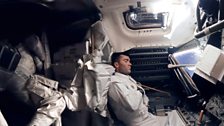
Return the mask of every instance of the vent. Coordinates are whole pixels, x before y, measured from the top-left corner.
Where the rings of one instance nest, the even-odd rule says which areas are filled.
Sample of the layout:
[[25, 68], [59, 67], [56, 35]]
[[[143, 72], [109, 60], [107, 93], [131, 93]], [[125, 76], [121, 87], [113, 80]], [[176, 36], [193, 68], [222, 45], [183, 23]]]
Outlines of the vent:
[[161, 81], [168, 80], [170, 77], [170, 71], [167, 66], [168, 66], [169, 62], [168, 58], [169, 52], [169, 48], [167, 47], [162, 47], [158, 48], [134, 48], [130, 50], [129, 51], [130, 58], [132, 63], [132, 71], [131, 75], [135, 80], [140, 82], [144, 84], [146, 84], [149, 82]]

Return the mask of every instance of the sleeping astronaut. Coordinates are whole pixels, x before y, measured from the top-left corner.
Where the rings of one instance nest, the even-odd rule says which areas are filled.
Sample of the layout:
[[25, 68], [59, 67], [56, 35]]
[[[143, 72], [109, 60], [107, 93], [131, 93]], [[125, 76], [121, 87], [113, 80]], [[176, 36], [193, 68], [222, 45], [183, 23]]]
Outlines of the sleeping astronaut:
[[37, 71], [42, 71], [42, 69], [45, 65], [47, 56], [46, 50], [43, 45], [38, 36], [34, 35], [29, 36], [31, 37], [26, 38], [24, 43], [20, 43], [15, 47], [10, 46], [10, 45], [5, 43], [1, 43], [0, 68], [0, 87], [1, 91], [5, 90], [11, 93], [17, 99], [25, 103], [35, 107], [37, 110], [32, 120], [28, 125], [31, 126], [48, 126], [54, 123], [58, 126], [61, 126], [60, 116], [66, 106], [66, 104], [61, 94], [58, 90], [58, 82], [47, 78], [47, 77], [36, 75]]
[[[54, 59], [55, 64], [51, 64], [49, 50], [47, 42], [41, 41], [37, 35], [32, 35], [26, 38], [24, 42], [17, 45], [15, 49], [5, 45], [12, 53], [19, 54], [19, 60], [14, 63], [15, 69], [9, 69], [9, 67], [2, 67], [0, 59], [0, 89], [8, 91], [12, 93], [18, 99], [28, 104], [37, 108], [36, 112], [34, 116], [28, 125], [29, 126], [47, 126], [52, 125], [61, 126], [61, 113], [64, 111], [65, 107], [73, 111], [75, 111], [88, 108], [104, 117], [108, 116], [107, 105], [107, 96], [108, 86], [110, 79], [111, 74], [114, 69], [112, 66], [101, 62], [104, 60], [107, 61], [110, 54], [110, 48], [108, 44], [108, 39], [103, 30], [102, 25], [99, 21], [93, 28], [93, 32], [95, 40], [95, 49], [93, 54], [87, 54], [83, 56], [83, 61], [79, 61], [80, 67], [75, 66], [74, 71], [76, 71], [76, 74], [66, 73], [74, 80], [67, 82], [68, 87], [58, 89], [63, 85], [61, 81], [60, 82], [50, 79], [49, 72], [50, 65], [53, 66], [54, 73], [62, 74], [62, 71], [57, 71], [57, 67], [62, 67], [57, 65], [57, 59]], [[57, 75], [54, 77], [58, 80], [62, 80], [62, 78], [57, 78]], [[63, 66], [64, 72], [69, 72]], [[83, 52], [78, 56], [81, 56], [87, 52]], [[77, 54], [72, 56], [74, 58]], [[68, 58], [66, 55], [65, 60]], [[85, 43], [83, 49], [86, 46]], [[104, 56], [101, 55], [103, 52]], [[12, 60], [16, 58], [12, 58]]]

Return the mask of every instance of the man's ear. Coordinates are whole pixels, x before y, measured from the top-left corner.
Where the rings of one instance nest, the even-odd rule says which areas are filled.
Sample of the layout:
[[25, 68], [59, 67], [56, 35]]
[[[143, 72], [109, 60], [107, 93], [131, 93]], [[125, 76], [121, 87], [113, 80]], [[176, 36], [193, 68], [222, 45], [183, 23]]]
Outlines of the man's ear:
[[119, 66], [118, 62], [114, 62], [115, 69], [116, 68], [120, 67]]

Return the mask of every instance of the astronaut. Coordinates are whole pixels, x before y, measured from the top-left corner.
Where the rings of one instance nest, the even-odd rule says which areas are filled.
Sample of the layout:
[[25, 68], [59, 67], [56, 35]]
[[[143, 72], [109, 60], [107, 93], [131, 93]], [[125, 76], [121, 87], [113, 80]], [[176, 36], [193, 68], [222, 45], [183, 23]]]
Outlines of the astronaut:
[[31, 121], [28, 125], [31, 126], [48, 126], [54, 123], [55, 125], [60, 126], [61, 124], [60, 118], [61, 114], [65, 108], [66, 104], [61, 94], [58, 90], [58, 82], [54, 80], [50, 79], [44, 75], [37, 75], [37, 73], [42, 74], [40, 73], [45, 73], [43, 69], [47, 69], [47, 58], [49, 57], [46, 52], [47, 50], [40, 40], [37, 35], [32, 35], [25, 39], [23, 43], [19, 43], [15, 48], [8, 43], [1, 43], [1, 54], [0, 59], [1, 57], [0, 64], [1, 67], [0, 72], [0, 86], [1, 90], [9, 91], [15, 98], [33, 107], [37, 108], [35, 115]]
[[109, 103], [114, 113], [118, 119], [122, 121], [125, 125], [130, 126], [180, 126], [184, 126], [184, 124], [178, 116], [176, 112], [174, 111], [169, 112], [167, 116], [156, 116], [149, 112], [148, 111], [148, 98], [145, 93], [144, 89], [130, 76], [129, 75], [131, 72], [131, 65], [129, 55], [123, 52], [121, 53], [113, 53], [112, 58], [112, 63], [115, 68], [115, 72], [113, 76], [111, 78], [111, 83], [109, 87], [108, 94]]

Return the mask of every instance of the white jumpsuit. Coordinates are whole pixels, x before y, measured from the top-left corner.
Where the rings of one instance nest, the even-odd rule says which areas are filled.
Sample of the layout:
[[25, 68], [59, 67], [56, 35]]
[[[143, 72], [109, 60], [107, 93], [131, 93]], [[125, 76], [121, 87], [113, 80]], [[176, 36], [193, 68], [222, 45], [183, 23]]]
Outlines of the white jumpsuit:
[[[130, 126], [180, 126], [184, 126], [184, 124], [178, 119], [179, 120], [173, 119], [177, 117], [175, 112], [172, 112], [168, 113], [168, 116], [155, 116], [148, 112], [148, 108], [147, 106], [148, 100], [147, 96], [143, 93], [143, 95], [138, 89], [145, 91], [136, 83], [134, 79], [127, 75], [126, 75], [116, 72], [114, 76], [113, 75], [111, 79], [112, 83], [110, 85], [108, 94], [109, 99], [109, 103], [111, 107], [118, 119], [122, 121], [125, 125]], [[169, 121], [176, 121], [175, 123]], [[171, 117], [170, 119], [168, 118]]]

